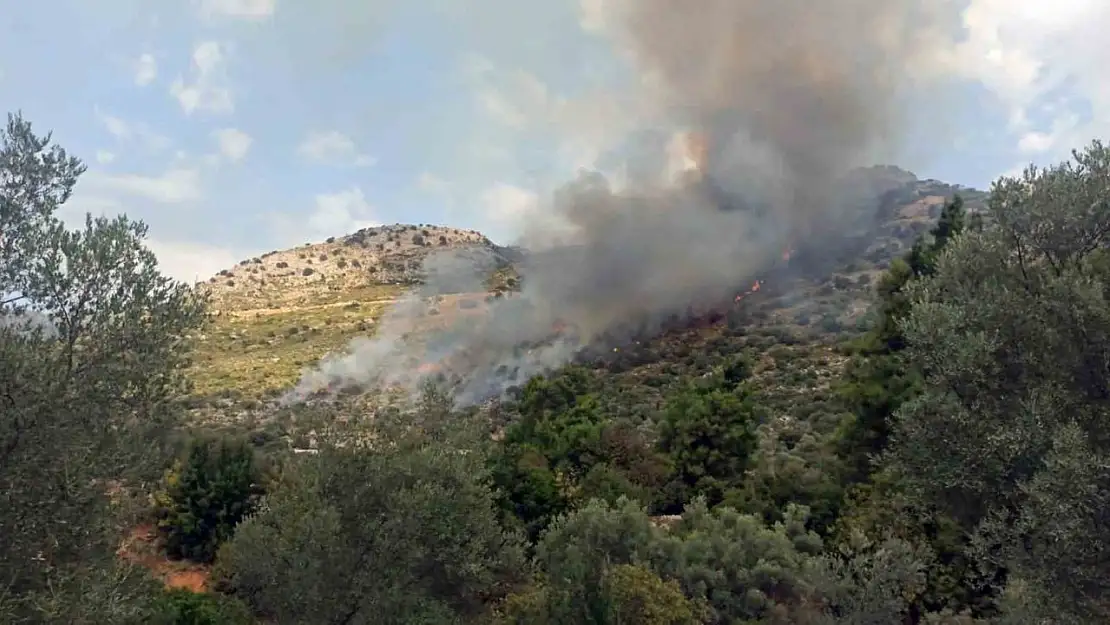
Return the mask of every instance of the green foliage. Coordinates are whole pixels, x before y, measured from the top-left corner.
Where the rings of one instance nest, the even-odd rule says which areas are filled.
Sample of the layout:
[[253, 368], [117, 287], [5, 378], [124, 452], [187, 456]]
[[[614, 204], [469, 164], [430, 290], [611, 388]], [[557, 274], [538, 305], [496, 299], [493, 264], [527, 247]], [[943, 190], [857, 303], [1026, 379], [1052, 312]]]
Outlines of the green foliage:
[[527, 383], [515, 405], [507, 407], [516, 417], [506, 430], [502, 446], [492, 459], [494, 482], [500, 494], [502, 509], [522, 523], [534, 542], [553, 517], [566, 511], [576, 504], [596, 497], [614, 501], [621, 496], [633, 497], [644, 503], [649, 503], [671, 470], [667, 459], [654, 451], [648, 438], [627, 420], [614, 419], [603, 406], [598, 395], [592, 392], [591, 374], [580, 368], [572, 367], [549, 379], [536, 377]]
[[730, 390], [717, 385], [702, 388], [693, 387], [680, 392], [669, 400], [659, 427], [659, 448], [671, 458], [675, 468], [674, 476], [667, 488], [665, 509], [674, 512], [697, 497], [705, 497], [713, 505], [723, 500], [727, 490], [740, 482], [756, 443], [755, 429], [761, 414], [753, 398], [742, 389]]
[[239, 522], [251, 512], [262, 493], [260, 472], [257, 468], [253, 450], [245, 441], [216, 438], [203, 438], [190, 441], [184, 461], [178, 461], [164, 479], [164, 491], [156, 496], [157, 512], [167, 551], [170, 555], [202, 562], [212, 562], [219, 546], [230, 538]]
[[[786, 522], [767, 529], [760, 519], [725, 508], [710, 511], [702, 500], [693, 504], [677, 525], [669, 530], [658, 527], [634, 501], [622, 500], [614, 508], [597, 500], [555, 522], [537, 547], [536, 561], [545, 584], [542, 593], [527, 604], [535, 611], [541, 602], [546, 623], [609, 623], [614, 610], [629, 609], [632, 589], [615, 590], [610, 575], [621, 567], [635, 567], [638, 571], [623, 570], [647, 587], [676, 584], [687, 600], [679, 602], [666, 590], [657, 591], [658, 610], [666, 609], [677, 622], [730, 623], [776, 616], [788, 618], [794, 608], [790, 606], [807, 594], [806, 570], [812, 556], [820, 550], [821, 539], [804, 529], [806, 512], [798, 507], [788, 510]], [[652, 581], [640, 571], [649, 571], [658, 582]], [[698, 621], [683, 621], [689, 614]]]
[[245, 605], [232, 598], [212, 593], [197, 593], [182, 589], [167, 589], [155, 602], [150, 622], [156, 625], [251, 625], [254, 621]]
[[124, 218], [87, 218], [82, 229], [68, 230], [55, 213], [68, 199], [85, 166], [40, 135], [20, 115], [12, 115], [0, 139], [0, 283], [0, 479], [6, 502], [0, 509], [0, 580], [0, 620], [7, 622], [123, 622], [136, 613], [134, 577], [117, 573], [114, 558], [119, 526], [132, 510], [126, 489], [120, 490], [114, 506], [107, 495], [112, 486], [154, 480], [169, 455], [165, 435], [180, 417], [174, 401], [185, 387], [184, 369], [190, 354], [189, 335], [205, 322], [205, 301], [190, 288], [160, 274], [154, 254], [142, 244], [147, 227]]
[[605, 622], [614, 624], [671, 625], [695, 625], [705, 622], [704, 606], [686, 598], [676, 581], [665, 581], [644, 566], [618, 565], [607, 571], [604, 581], [604, 591], [607, 598], [608, 608]]
[[261, 509], [241, 524], [232, 540], [221, 549], [217, 564], [218, 583], [250, 605], [256, 613], [279, 622], [426, 623], [488, 622], [488, 604], [508, 593], [523, 576], [521, 538], [500, 528], [496, 507], [489, 485], [486, 444], [480, 431], [462, 433], [460, 415], [423, 413], [411, 419], [393, 420], [380, 414], [373, 444], [323, 445], [318, 455], [293, 462], [265, 498]]
[[981, 567], [996, 569], [1040, 588], [1060, 621], [1098, 622], [1110, 618], [1110, 589], [1102, 573], [1110, 564], [1110, 538], [1105, 521], [1110, 510], [1105, 492], [1110, 471], [1110, 447], [1104, 426], [1110, 410], [1110, 390], [1105, 363], [1110, 361], [1110, 278], [1104, 254], [1110, 228], [1110, 149], [1096, 142], [1070, 162], [1046, 169], [1029, 168], [1021, 179], [1004, 178], [995, 183], [988, 207], [991, 226], [955, 239], [938, 259], [933, 276], [909, 286], [912, 308], [903, 325], [910, 355], [925, 373], [924, 392], [897, 410], [886, 462], [913, 498], [951, 516], [972, 535]]
[[860, 341], [859, 354], [852, 361], [838, 389], [840, 396], [851, 411], [852, 419], [845, 423], [841, 433], [841, 454], [850, 461], [853, 473], [849, 477], [852, 482], [864, 479], [870, 471], [873, 458], [886, 447], [890, 434], [889, 421], [894, 411], [920, 391], [920, 374], [916, 365], [903, 352], [907, 344], [901, 324], [912, 308], [907, 289], [913, 280], [933, 274], [945, 248], [963, 232], [967, 221], [962, 197], [957, 195], [943, 207], [938, 223], [930, 231], [930, 238], [919, 238], [904, 258], [895, 260], [878, 283], [879, 315], [876, 324]]

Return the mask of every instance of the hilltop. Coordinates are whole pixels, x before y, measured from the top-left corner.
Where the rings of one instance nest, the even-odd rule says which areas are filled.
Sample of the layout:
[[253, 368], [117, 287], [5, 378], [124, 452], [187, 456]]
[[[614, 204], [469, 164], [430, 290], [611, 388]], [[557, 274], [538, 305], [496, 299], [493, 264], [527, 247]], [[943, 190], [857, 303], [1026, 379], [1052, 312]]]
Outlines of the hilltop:
[[[398, 224], [376, 227], [246, 259], [212, 277], [204, 286], [212, 293], [217, 323], [200, 340], [194, 367], [196, 386], [196, 413], [201, 420], [226, 423], [253, 422], [264, 402], [294, 384], [303, 368], [360, 336], [372, 336], [377, 322], [407, 290], [423, 281], [422, 262], [433, 252], [451, 250], [464, 259], [467, 249], [498, 259], [498, 268], [480, 291], [440, 294], [432, 322], [442, 323], [458, 315], [482, 315], [487, 299], [513, 286], [514, 267], [527, 259], [527, 252], [497, 245], [478, 231], [441, 226]], [[628, 345], [624, 350], [601, 355], [596, 363], [637, 379], [653, 377], [658, 369], [668, 369], [672, 343], [715, 344], [721, 349], [741, 347], [726, 339], [729, 325], [745, 327], [744, 346], [762, 334], [791, 337], [787, 350], [813, 357], [824, 364], [797, 366], [831, 376], [839, 359], [828, 353], [834, 338], [856, 330], [871, 307], [874, 279], [936, 221], [944, 202], [959, 192], [973, 213], [986, 194], [934, 180], [923, 180], [904, 170], [887, 166], [857, 170], [837, 192], [854, 199], [856, 206], [835, 240], [830, 238], [802, 248], [792, 262], [794, 269], [765, 276], [761, 289], [730, 310], [672, 328], [644, 345]], [[786, 370], [781, 366], [776, 386], [785, 384]]]
[[216, 322], [209, 332], [200, 336], [194, 367], [197, 395], [210, 398], [226, 396], [255, 399], [267, 396], [295, 382], [300, 369], [359, 335], [372, 332], [375, 321], [411, 286], [421, 281], [423, 260], [438, 250], [479, 250], [486, 256], [512, 258], [512, 250], [498, 247], [478, 231], [443, 226], [395, 224], [373, 227], [284, 250], [277, 250], [243, 260], [208, 279], [201, 287], [211, 295]]

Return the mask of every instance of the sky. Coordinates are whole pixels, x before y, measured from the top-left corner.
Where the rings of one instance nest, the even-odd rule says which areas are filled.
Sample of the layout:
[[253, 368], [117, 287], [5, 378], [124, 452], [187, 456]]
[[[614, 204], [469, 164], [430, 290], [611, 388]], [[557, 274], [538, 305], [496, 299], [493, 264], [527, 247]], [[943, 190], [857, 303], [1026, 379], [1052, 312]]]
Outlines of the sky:
[[[642, 77], [608, 32], [607, 7], [622, 0], [115, 0], [0, 0], [0, 105], [23, 116], [89, 165], [62, 217], [77, 226], [86, 214], [127, 214], [150, 225], [150, 243], [166, 272], [182, 280], [204, 279], [238, 260], [382, 223], [433, 223], [478, 229], [499, 243], [510, 243], [559, 186], [585, 167], [605, 170], [613, 148], [642, 128], [641, 112], [629, 96]], [[951, 39], [924, 66], [906, 70], [944, 76], [943, 85], [923, 88], [909, 104], [902, 151], [884, 158], [923, 177], [986, 189], [997, 176], [1060, 161], [1093, 139], [1110, 136], [1110, 60], [1103, 34], [1110, 31], [1110, 4], [1101, 0], [934, 0], [949, 6], [958, 22]]]

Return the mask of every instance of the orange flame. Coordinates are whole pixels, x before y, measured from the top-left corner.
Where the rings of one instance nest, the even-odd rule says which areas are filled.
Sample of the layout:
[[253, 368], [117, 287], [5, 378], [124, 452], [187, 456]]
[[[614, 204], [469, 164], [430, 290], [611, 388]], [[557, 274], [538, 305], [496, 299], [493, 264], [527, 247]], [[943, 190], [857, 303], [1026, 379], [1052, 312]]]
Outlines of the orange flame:
[[745, 292], [739, 294], [735, 297], [734, 302], [739, 302], [747, 296], [760, 290], [763, 283], [763, 280], [756, 280], [750, 288]]
[[417, 373], [424, 375], [435, 373], [439, 371], [442, 367], [437, 363], [425, 363], [420, 365], [417, 369]]
[[689, 158], [692, 162], [696, 171], [703, 173], [708, 158], [709, 142], [707, 135], [700, 132], [691, 132], [686, 135], [686, 151]]

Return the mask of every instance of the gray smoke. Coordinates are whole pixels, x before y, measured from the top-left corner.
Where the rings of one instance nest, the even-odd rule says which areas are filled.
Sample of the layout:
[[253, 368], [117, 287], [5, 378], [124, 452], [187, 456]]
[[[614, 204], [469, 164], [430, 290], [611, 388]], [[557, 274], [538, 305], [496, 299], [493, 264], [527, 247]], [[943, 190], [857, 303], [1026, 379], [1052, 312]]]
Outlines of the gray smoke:
[[[839, 206], [830, 199], [831, 188], [853, 167], [898, 149], [905, 98], [911, 94], [915, 72], [940, 52], [941, 33], [956, 8], [930, 0], [637, 0], [606, 3], [607, 32], [644, 76], [642, 98], [650, 98], [655, 115], [644, 130], [690, 127], [709, 139], [703, 178], [679, 186], [654, 184], [638, 176], [636, 186], [615, 192], [601, 175], [584, 175], [564, 186], [547, 205], [549, 220], [569, 225], [573, 243], [530, 254], [522, 269], [523, 292], [492, 302], [483, 314], [461, 314], [439, 329], [410, 334], [428, 315], [439, 294], [472, 290], [497, 260], [493, 251], [485, 259], [448, 253], [429, 258], [427, 282], [381, 320], [375, 337], [354, 342], [345, 353], [330, 356], [306, 374], [288, 399], [302, 398], [320, 389], [355, 384], [417, 389], [430, 375], [444, 376], [462, 405], [483, 400], [530, 376], [564, 365], [586, 346], [632, 327], [649, 328], [671, 315], [726, 300], [777, 260], [784, 248], [820, 245], [822, 237], [834, 236]], [[539, 226], [524, 233], [527, 241], [544, 242], [552, 237]], [[641, 170], [645, 154], [629, 154]], [[572, 332], [553, 332], [558, 324], [570, 325]]]

